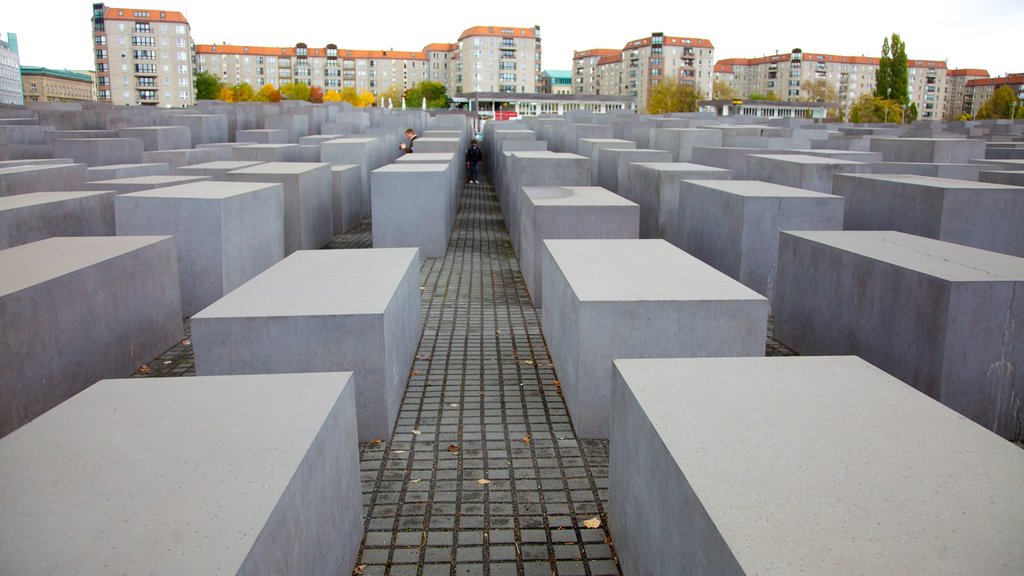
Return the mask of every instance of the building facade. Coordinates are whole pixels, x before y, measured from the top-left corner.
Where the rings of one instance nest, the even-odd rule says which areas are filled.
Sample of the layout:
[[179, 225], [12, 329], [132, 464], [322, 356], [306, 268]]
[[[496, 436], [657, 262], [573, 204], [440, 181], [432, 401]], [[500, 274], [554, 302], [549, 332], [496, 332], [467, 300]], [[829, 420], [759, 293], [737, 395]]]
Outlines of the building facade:
[[962, 114], [974, 115], [972, 111], [964, 108], [968, 81], [989, 78], [989, 74], [986, 70], [978, 69], [956, 69], [947, 71], [947, 86], [943, 119], [950, 120], [955, 120]]
[[15, 33], [8, 33], [6, 41], [0, 37], [0, 104], [8, 104], [19, 105], [24, 104], [24, 98], [22, 87], [17, 37]]
[[542, 60], [542, 47], [539, 26], [524, 28], [489, 26], [476, 26], [465, 30], [460, 36], [453, 55], [454, 69], [448, 95], [487, 92], [518, 93], [539, 93], [541, 86]]
[[572, 93], [571, 84], [571, 72], [567, 70], [545, 70], [542, 74], [542, 82], [541, 93], [548, 94], [560, 94], [567, 95]]
[[714, 47], [709, 39], [668, 36], [656, 31], [651, 36], [628, 42], [621, 50], [595, 49], [574, 52], [572, 83], [572, 93], [577, 94], [625, 95], [634, 97], [641, 108], [645, 109], [648, 96], [652, 88], [663, 82], [678, 82], [695, 88], [702, 98], [711, 98], [714, 78]]
[[[963, 106], [963, 113], [968, 114], [973, 117], [977, 114], [980, 108], [993, 94], [1000, 86], [1009, 86], [1020, 101], [1024, 101], [1024, 73], [1014, 73], [1003, 77], [974, 79], [966, 82]], [[1021, 118], [1020, 111], [1015, 111], [1015, 117]]]
[[[860, 96], [873, 94], [879, 58], [808, 53], [795, 48], [791, 53], [753, 58], [736, 58], [719, 61], [715, 67], [715, 79], [728, 83], [739, 98], [747, 98], [751, 95], [773, 95], [782, 100], [806, 100], [814, 83], [820, 81], [833, 90], [842, 109], [848, 109]], [[917, 104], [919, 119], [939, 120], [943, 116], [947, 83], [947, 71], [945, 62], [932, 60], [908, 60], [908, 92], [911, 102]]]
[[97, 100], [118, 105], [144, 105], [168, 107], [188, 106], [194, 103], [193, 70], [193, 45], [188, 22], [180, 12], [106, 7], [103, 3], [93, 4], [92, 22], [95, 60], [97, 76]]
[[93, 78], [88, 75], [69, 71], [35, 67], [22, 67], [21, 74], [26, 103], [33, 102], [85, 102], [94, 100]]

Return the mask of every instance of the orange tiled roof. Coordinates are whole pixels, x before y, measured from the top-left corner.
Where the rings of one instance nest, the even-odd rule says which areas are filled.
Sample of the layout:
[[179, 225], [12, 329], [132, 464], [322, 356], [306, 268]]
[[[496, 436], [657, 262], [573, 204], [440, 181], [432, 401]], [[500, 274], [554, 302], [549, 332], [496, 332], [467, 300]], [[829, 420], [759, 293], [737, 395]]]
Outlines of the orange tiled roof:
[[617, 54], [621, 56], [621, 50], [615, 49], [597, 48], [599, 49], [591, 49], [580, 51], [574, 51], [573, 60], [595, 56], [609, 56]]
[[1024, 73], [1016, 73], [1001, 77], [975, 79], [969, 80], [966, 84], [967, 87], [1009, 85], [1012, 84], [1024, 84]]
[[476, 36], [483, 36], [504, 37], [509, 35], [501, 30], [512, 30], [515, 37], [530, 38], [536, 38], [535, 31], [533, 28], [524, 28], [493, 26], [475, 26], [464, 30], [457, 40], [462, 41], [464, 38]]
[[199, 44], [195, 45], [195, 54], [220, 54], [243, 55], [272, 56], [295, 56], [295, 47], [285, 48], [273, 47], [243, 46], [220, 44]]
[[[802, 52], [802, 62], [826, 62], [848, 64], [878, 65], [879, 61], [878, 57], [836, 55]], [[748, 66], [787, 61], [791, 60], [791, 53], [764, 56], [756, 58], [738, 58], [724, 59], [717, 62], [737, 66]], [[908, 59], [908, 68], [946, 68], [946, 63], [941, 61], [919, 60]]]
[[439, 51], [446, 52], [451, 51], [457, 49], [458, 45], [453, 43], [431, 43], [423, 48], [423, 52], [434, 51]]
[[[148, 9], [118, 8], [110, 8], [108, 7], [103, 15], [106, 20], [127, 20], [131, 21], [142, 20], [182, 23], [187, 24], [188, 22], [184, 15], [180, 12], [174, 11], [167, 11]], [[135, 13], [148, 13], [150, 16], [136, 16]]]
[[[710, 40], [699, 38], [690, 38], [682, 37], [664, 36], [664, 46], [688, 46], [704, 48], [714, 48]], [[624, 46], [623, 50], [627, 50], [643, 46], [647, 46], [651, 44], [651, 37], [630, 41]]]
[[948, 71], [947, 75], [953, 77], [966, 76], [970, 76], [989, 77], [988, 71], [983, 69], [971, 69], [954, 69]]
[[601, 56], [598, 62], [598, 65], [603, 65], [615, 63], [622, 62], [622, 56], [621, 52], [615, 52], [617, 53]]

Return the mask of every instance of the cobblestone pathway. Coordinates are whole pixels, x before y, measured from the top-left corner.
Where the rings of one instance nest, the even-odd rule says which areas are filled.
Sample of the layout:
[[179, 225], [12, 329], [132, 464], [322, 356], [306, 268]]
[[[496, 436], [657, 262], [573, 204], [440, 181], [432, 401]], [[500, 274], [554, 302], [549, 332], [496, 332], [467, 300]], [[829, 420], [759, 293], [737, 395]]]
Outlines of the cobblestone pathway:
[[[608, 480], [608, 443], [576, 439], [542, 335], [539, 315], [532, 308], [492, 187], [486, 183], [466, 186], [447, 256], [423, 260], [421, 267], [424, 329], [393, 436], [360, 445], [365, 531], [355, 573], [366, 575], [408, 575], [559, 576], [620, 574], [605, 517]], [[191, 347], [187, 339], [144, 368], [135, 376], [184, 376], [194, 374]], [[372, 244], [368, 220], [346, 235], [336, 237], [327, 249], [369, 248]], [[793, 353], [770, 338], [765, 349], [769, 356]]]

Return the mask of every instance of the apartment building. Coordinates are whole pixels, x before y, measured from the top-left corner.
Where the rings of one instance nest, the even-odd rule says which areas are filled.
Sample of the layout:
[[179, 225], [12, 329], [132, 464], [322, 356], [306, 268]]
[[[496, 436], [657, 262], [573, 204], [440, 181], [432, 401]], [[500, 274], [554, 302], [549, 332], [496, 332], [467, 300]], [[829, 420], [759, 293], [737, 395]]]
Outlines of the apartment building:
[[428, 55], [424, 52], [417, 52], [382, 50], [355, 50], [339, 48], [333, 43], [321, 48], [311, 48], [301, 42], [292, 47], [274, 47], [240, 46], [224, 44], [199, 44], [195, 48], [197, 70], [211, 73], [227, 85], [247, 83], [256, 89], [268, 83], [276, 87], [293, 82], [322, 87], [326, 90], [337, 90], [351, 88], [376, 94], [387, 91], [392, 87], [403, 91], [429, 78]]
[[557, 94], [566, 95], [571, 94], [571, 72], [567, 70], [546, 70], [542, 72], [542, 82], [541, 93], [548, 94]]
[[965, 93], [963, 103], [963, 112], [973, 117], [984, 103], [992, 96], [996, 89], [1002, 86], [1009, 86], [1020, 101], [1024, 101], [1024, 73], [1014, 73], [1003, 77], [974, 79], [966, 82]]
[[714, 76], [714, 47], [709, 39], [668, 36], [656, 31], [651, 36], [628, 42], [621, 50], [595, 49], [574, 52], [572, 93], [577, 94], [631, 95], [645, 109], [648, 95], [653, 87], [664, 81], [676, 81], [695, 87], [703, 98], [711, 98]]
[[118, 105], [144, 105], [168, 107], [190, 106], [194, 101], [194, 88], [192, 84], [192, 66], [193, 46], [188, 22], [181, 12], [107, 7], [101, 3], [93, 4], [93, 26], [94, 56], [97, 74], [97, 100]]
[[491, 92], [516, 93], [539, 93], [541, 88], [542, 60], [542, 47], [539, 26], [524, 28], [489, 26], [474, 26], [462, 32], [453, 55], [454, 71], [448, 94]]
[[24, 103], [20, 67], [20, 59], [18, 50], [17, 35], [9, 32], [6, 40], [0, 38], [0, 104], [7, 104], [20, 105]]
[[[791, 53], [753, 58], [735, 58], [719, 61], [715, 67], [716, 79], [727, 82], [741, 98], [754, 94], [766, 95], [771, 93], [783, 100], [802, 100], [808, 97], [805, 83], [824, 79], [829, 87], [834, 88], [841, 108], [849, 108], [860, 96], [873, 93], [879, 57], [849, 56], [809, 53], [795, 48]], [[940, 120], [944, 111], [947, 82], [946, 63], [941, 61], [908, 59], [908, 92], [911, 102], [917, 105], [919, 119]]]
[[54, 70], [46, 68], [25, 66], [21, 68], [22, 82], [26, 102], [86, 102], [94, 100], [94, 92], [93, 79], [90, 75], [64, 70]]
[[423, 48], [423, 52], [427, 55], [429, 75], [429, 81], [443, 84], [447, 88], [449, 93], [453, 93], [453, 79], [454, 61], [458, 48], [458, 43], [432, 43]]
[[967, 93], [967, 83], [972, 80], [989, 78], [989, 73], [982, 69], [956, 69], [947, 71], [947, 86], [943, 118], [949, 120], [954, 120], [964, 113], [973, 115], [970, 109], [964, 110], [965, 97]]

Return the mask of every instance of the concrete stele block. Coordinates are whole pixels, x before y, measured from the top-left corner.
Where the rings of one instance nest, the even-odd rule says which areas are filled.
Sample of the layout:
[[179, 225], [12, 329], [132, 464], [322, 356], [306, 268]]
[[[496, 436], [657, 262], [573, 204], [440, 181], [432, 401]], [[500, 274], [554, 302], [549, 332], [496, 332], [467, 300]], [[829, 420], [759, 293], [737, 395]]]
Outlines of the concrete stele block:
[[681, 215], [679, 211], [679, 184], [682, 179], [730, 179], [730, 172], [724, 169], [683, 162], [632, 162], [627, 165], [626, 179], [619, 194], [639, 205], [641, 213], [640, 228], [640, 238], [663, 238], [669, 241], [668, 229], [673, 226], [680, 226]]
[[229, 172], [222, 177], [227, 180], [242, 182], [268, 182], [279, 183], [284, 186], [284, 249], [285, 256], [297, 250], [319, 249], [329, 243], [333, 237], [333, 196], [330, 165], [322, 163], [280, 162], [268, 162]]
[[682, 200], [682, 241], [678, 247], [748, 287], [772, 300], [776, 281], [779, 235], [782, 230], [842, 230], [844, 201], [843, 197], [757, 181], [709, 180], [684, 180], [679, 187]]
[[362, 534], [361, 503], [354, 389], [351, 372], [333, 373], [103, 380], [0, 442], [0, 572], [8, 574], [88, 574], [139, 573], [166, 575], [217, 570], [240, 575], [272, 574], [348, 574], [354, 566]]
[[640, 211], [636, 204], [600, 187], [586, 186], [521, 187], [519, 230], [520, 248], [518, 255], [523, 278], [529, 290], [534, 308], [542, 308], [542, 281], [543, 239], [637, 239]]
[[577, 435], [586, 438], [607, 438], [613, 359], [621, 358], [740, 356], [763, 356], [769, 304], [765, 298], [662, 240], [546, 240], [543, 267], [543, 331]]
[[56, 236], [114, 236], [114, 192], [66, 191], [62, 192], [38, 192], [7, 197], [0, 197], [0, 250]]
[[604, 148], [598, 150], [597, 154], [599, 158], [598, 180], [595, 184], [617, 193], [625, 183], [627, 166], [632, 162], [671, 162], [671, 153], [661, 150], [635, 148], [631, 149], [615, 148]]
[[609, 523], [624, 574], [748, 575], [777, 573], [796, 574], [958, 574], [1011, 576], [1024, 570], [1024, 553], [1013, 535], [1024, 529], [1024, 497], [1019, 489], [1024, 472], [1024, 452], [925, 397], [862, 360], [850, 357], [617, 360], [609, 454]]
[[282, 184], [239, 182], [197, 182], [188, 184], [120, 195], [115, 199], [117, 236], [166, 234], [174, 236], [177, 250], [183, 314], [190, 316], [209, 305], [282, 259], [284, 255], [284, 225], [283, 188]]
[[371, 209], [370, 192], [370, 172], [379, 166], [374, 166], [374, 152], [377, 145], [377, 138], [363, 137], [365, 138], [341, 138], [321, 143], [321, 162], [336, 164], [355, 164], [360, 166], [361, 178], [361, 196], [360, 200], [363, 218], [370, 216]]
[[56, 237], [0, 251], [0, 327], [0, 435], [5, 435], [102, 378], [127, 375], [162, 353], [183, 337], [181, 306], [175, 246], [171, 237], [138, 236], [134, 237]]
[[421, 333], [419, 255], [415, 248], [315, 251], [300, 251], [290, 256], [194, 316], [190, 325], [198, 375], [348, 370], [355, 373], [359, 441], [388, 438], [394, 426]]
[[0, 170], [0, 197], [44, 191], [58, 191], [81, 190], [84, 183], [88, 181], [88, 168], [86, 164], [66, 164], [62, 165], [34, 165], [4, 168]]
[[871, 139], [870, 147], [871, 151], [881, 153], [884, 161], [889, 162], [957, 163], [966, 163], [970, 160], [985, 158], [985, 141], [981, 140], [954, 138], [896, 138], [881, 137]]
[[361, 222], [361, 179], [359, 166], [350, 164], [331, 165], [333, 207], [332, 226], [334, 235], [346, 233]]
[[300, 146], [297, 144], [286, 143], [284, 144], [252, 144], [235, 146], [232, 150], [232, 159], [236, 161], [281, 162], [296, 162], [300, 161]]
[[1016, 170], [1014, 171], [983, 171], [979, 173], [979, 182], [994, 183], [1016, 186], [1024, 186], [1024, 170]]
[[844, 228], [848, 230], [893, 230], [1024, 258], [1024, 187], [909, 175], [848, 175], [836, 174], [833, 193], [846, 197]]
[[95, 166], [132, 163], [142, 163], [144, 151], [142, 140], [134, 138], [85, 138], [83, 139], [65, 139], [55, 141], [52, 146], [55, 156], [74, 158], [75, 162]]
[[454, 199], [451, 186], [452, 170], [449, 164], [400, 164], [396, 163], [374, 170], [371, 175], [373, 205], [371, 210], [373, 246], [381, 248], [406, 247], [418, 247], [424, 257], [442, 257], [446, 253], [454, 222]]
[[832, 193], [833, 175], [841, 173], [868, 173], [871, 165], [858, 162], [796, 154], [790, 155], [749, 155], [749, 174], [751, 180], [756, 180], [825, 193]]
[[88, 169], [88, 181], [111, 180], [143, 176], [158, 176], [170, 174], [170, 166], [164, 163], [141, 163], [139, 164], [127, 164], [93, 167]]
[[259, 161], [241, 161], [228, 160], [224, 161], [217, 161], [179, 167], [174, 171], [180, 175], [207, 176], [216, 180], [223, 180], [226, 173], [233, 171], [258, 165], [264, 163]]
[[142, 176], [89, 182], [84, 184], [83, 188], [91, 190], [111, 190], [121, 193], [128, 193], [159, 188], [209, 180], [209, 177], [203, 176], [159, 175], [157, 176]]
[[1016, 400], [1024, 396], [1024, 377], [1013, 367], [1024, 365], [1024, 300], [1014, 296], [1024, 290], [1024, 259], [892, 231], [783, 232], [780, 238], [778, 276], [774, 310], [776, 338], [801, 354], [856, 354], [985, 427], [1008, 438], [1024, 438], [1024, 406]]
[[117, 133], [120, 138], [136, 138], [142, 141], [144, 151], [183, 149], [192, 148], [191, 131], [185, 126], [147, 126], [145, 127], [137, 127], [121, 128]]
[[599, 185], [599, 164], [600, 160], [598, 152], [602, 148], [633, 149], [637, 147], [635, 142], [622, 139], [595, 139], [583, 138], [578, 141], [577, 146], [578, 154], [591, 159], [591, 182], [595, 185]]

